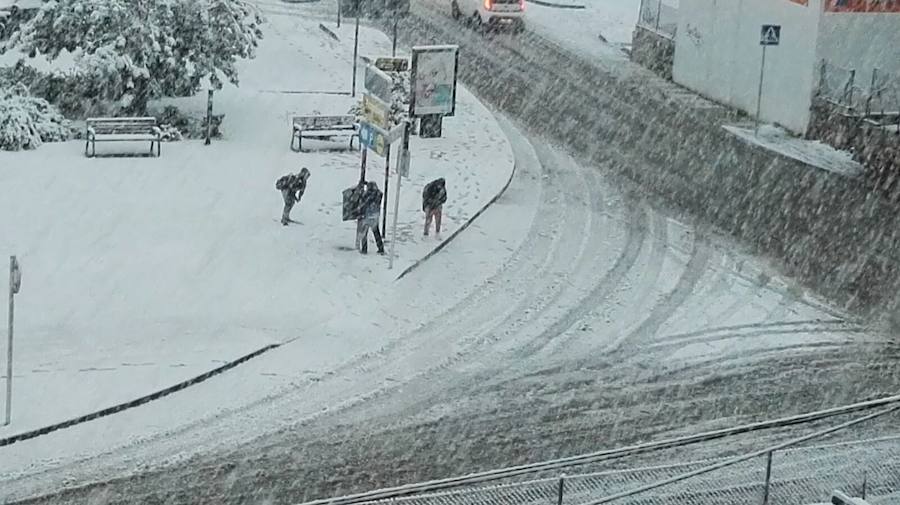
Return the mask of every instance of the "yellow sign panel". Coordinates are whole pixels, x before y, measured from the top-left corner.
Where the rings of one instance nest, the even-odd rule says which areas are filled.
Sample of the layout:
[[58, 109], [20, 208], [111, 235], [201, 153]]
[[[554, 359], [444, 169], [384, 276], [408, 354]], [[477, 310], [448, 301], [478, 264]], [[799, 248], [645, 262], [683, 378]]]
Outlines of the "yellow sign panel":
[[388, 107], [384, 103], [366, 94], [363, 97], [363, 113], [367, 121], [380, 128], [386, 130], [390, 128], [390, 121]]

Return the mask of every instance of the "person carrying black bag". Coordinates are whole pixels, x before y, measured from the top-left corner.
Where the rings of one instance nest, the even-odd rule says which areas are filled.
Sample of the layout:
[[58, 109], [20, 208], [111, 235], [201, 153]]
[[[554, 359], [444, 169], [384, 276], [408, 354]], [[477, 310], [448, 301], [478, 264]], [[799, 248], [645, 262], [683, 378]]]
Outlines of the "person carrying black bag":
[[281, 222], [285, 226], [292, 222], [290, 215], [293, 206], [300, 201], [305, 192], [310, 173], [308, 169], [303, 167], [298, 175], [290, 174], [280, 177], [276, 183], [276, 188], [282, 192], [284, 203], [284, 207]]
[[362, 200], [360, 211], [359, 237], [358, 239], [359, 249], [362, 254], [367, 254], [368, 246], [368, 233], [371, 228], [378, 250], [378, 254], [385, 254], [383, 239], [379, 227], [382, 200], [384, 195], [380, 190], [375, 182], [368, 182]]

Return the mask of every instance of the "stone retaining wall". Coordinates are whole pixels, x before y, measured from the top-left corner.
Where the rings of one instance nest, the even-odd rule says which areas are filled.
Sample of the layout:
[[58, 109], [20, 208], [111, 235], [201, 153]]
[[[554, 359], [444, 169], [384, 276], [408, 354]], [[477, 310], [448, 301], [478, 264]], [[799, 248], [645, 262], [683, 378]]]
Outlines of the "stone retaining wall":
[[658, 77], [638, 67], [604, 69], [565, 54], [568, 64], [563, 71], [550, 59], [535, 89], [554, 89], [552, 94], [509, 93], [508, 89], [528, 89], [537, 68], [510, 68], [511, 58], [484, 59], [472, 55], [461, 63], [461, 78], [483, 98], [522, 122], [531, 131], [566, 146], [585, 163], [628, 178], [641, 190], [734, 236], [761, 254], [779, 259], [785, 272], [849, 309], [863, 313], [893, 308], [900, 283], [900, 212], [897, 206], [874, 193], [867, 181], [834, 174], [748, 144], [725, 131], [720, 124], [728, 119], [704, 109], [690, 107], [665, 93], [665, 87], [650, 85]]

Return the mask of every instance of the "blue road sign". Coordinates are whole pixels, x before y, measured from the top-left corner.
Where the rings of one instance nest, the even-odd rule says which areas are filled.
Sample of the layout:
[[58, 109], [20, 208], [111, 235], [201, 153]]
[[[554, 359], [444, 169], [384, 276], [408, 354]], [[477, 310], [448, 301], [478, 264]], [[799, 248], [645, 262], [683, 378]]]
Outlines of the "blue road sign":
[[384, 156], [388, 144], [386, 136], [383, 131], [372, 125], [366, 122], [360, 122], [359, 138], [361, 145], [373, 151], [380, 156]]

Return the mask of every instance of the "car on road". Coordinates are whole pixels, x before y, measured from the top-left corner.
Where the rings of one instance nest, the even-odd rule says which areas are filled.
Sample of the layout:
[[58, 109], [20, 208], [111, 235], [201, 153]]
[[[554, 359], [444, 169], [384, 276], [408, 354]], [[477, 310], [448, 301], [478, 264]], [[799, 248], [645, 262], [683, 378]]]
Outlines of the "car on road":
[[481, 29], [507, 29], [517, 32], [524, 31], [525, 0], [451, 0], [451, 14], [454, 19], [467, 21]]

